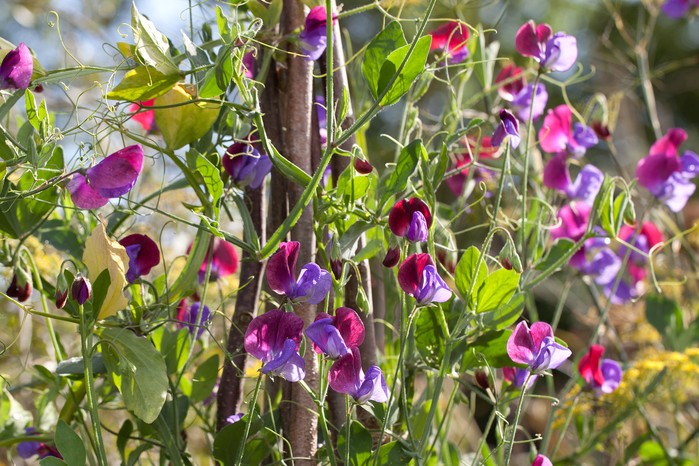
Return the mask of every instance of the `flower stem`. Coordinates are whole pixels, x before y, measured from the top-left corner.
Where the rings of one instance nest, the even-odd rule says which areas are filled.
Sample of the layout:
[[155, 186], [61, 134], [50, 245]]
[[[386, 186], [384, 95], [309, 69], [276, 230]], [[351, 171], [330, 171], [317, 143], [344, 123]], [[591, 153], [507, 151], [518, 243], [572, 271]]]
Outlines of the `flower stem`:
[[245, 448], [245, 445], [248, 438], [252, 422], [254, 415], [262, 379], [262, 372], [258, 376], [252, 399], [245, 428], [244, 435], [240, 444], [237, 454], [236, 458], [235, 465], [241, 465]]
[[532, 376], [532, 372], [528, 372], [526, 379], [523, 385], [515, 415], [514, 421], [512, 427], [512, 434], [510, 439], [506, 446], [505, 461], [505, 466], [509, 465], [512, 452], [514, 446], [517, 428], [522, 410], [523, 406], [523, 402], [525, 397], [525, 393], [529, 383]]
[[346, 433], [345, 438], [345, 465], [350, 465], [350, 450], [351, 428], [351, 407], [350, 402], [349, 395], [345, 395], [346, 405]]

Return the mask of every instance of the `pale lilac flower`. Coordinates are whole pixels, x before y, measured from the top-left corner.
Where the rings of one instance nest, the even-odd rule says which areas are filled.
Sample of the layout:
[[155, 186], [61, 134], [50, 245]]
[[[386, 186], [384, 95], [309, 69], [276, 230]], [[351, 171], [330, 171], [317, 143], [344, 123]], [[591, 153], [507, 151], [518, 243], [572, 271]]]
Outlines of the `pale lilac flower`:
[[248, 186], [253, 189], [259, 188], [262, 184], [266, 176], [270, 173], [272, 166], [270, 159], [266, 154], [261, 154], [252, 144], [246, 143], [238, 142], [231, 145], [227, 150], [222, 159], [222, 164], [225, 170], [230, 176], [233, 183], [239, 187], [244, 187]]
[[551, 326], [543, 322], [535, 322], [530, 329], [523, 320], [516, 326], [507, 343], [507, 353], [515, 363], [527, 365], [533, 374], [540, 374], [546, 370], [558, 368], [572, 354], [570, 350], [555, 341]]
[[[527, 84], [511, 101], [511, 107], [521, 121], [525, 122], [530, 120], [530, 109], [531, 111], [531, 120], [537, 120], [544, 112], [548, 99], [548, 95], [544, 83], [538, 83], [534, 93], [534, 84]], [[534, 101], [532, 106], [532, 98]]]
[[27, 89], [31, 81], [33, 70], [33, 58], [31, 53], [28, 48], [24, 43], [20, 43], [16, 48], [8, 52], [3, 59], [0, 65], [0, 90], [10, 89], [15, 90]]
[[226, 418], [226, 424], [233, 424], [239, 421], [244, 417], [244, 413], [238, 413], [231, 415]]
[[160, 254], [158, 246], [150, 237], [140, 234], [131, 234], [121, 239], [119, 242], [126, 250], [129, 260], [129, 266], [126, 275], [127, 280], [132, 283], [139, 277], [148, 274], [153, 267], [159, 264], [160, 260]]
[[[316, 6], [311, 9], [305, 21], [304, 27], [299, 36], [301, 49], [307, 60], [314, 61], [318, 59], [322, 55], [326, 48], [327, 44], [327, 36], [326, 32], [327, 22], [327, 15], [325, 6]], [[337, 21], [337, 16], [333, 14], [332, 18], [333, 24]]]
[[556, 71], [567, 71], [574, 65], [577, 59], [577, 49], [576, 38], [561, 32], [553, 34], [551, 27], [547, 24], [535, 25], [534, 21], [531, 20], [522, 25], [516, 34], [515, 45], [518, 52], [524, 56], [532, 57], [540, 64], [541, 68]]
[[402, 290], [416, 299], [418, 305], [426, 305], [435, 302], [446, 302], [451, 298], [452, 292], [448, 286], [439, 275], [432, 259], [428, 254], [420, 253], [409, 256], [401, 265], [398, 272], [398, 280]]
[[578, 366], [578, 370], [580, 374], [590, 387], [599, 393], [611, 393], [620, 385], [622, 377], [622, 372], [620, 364], [616, 361], [609, 359], [600, 359], [605, 350], [601, 345], [593, 344], [588, 351], [580, 360]]
[[427, 205], [420, 198], [400, 199], [393, 207], [390, 212], [388, 221], [390, 229], [396, 236], [405, 237], [412, 242], [422, 242], [428, 240], [428, 230], [432, 224], [432, 216]]
[[349, 352], [334, 362], [329, 371], [329, 384], [331, 388], [337, 392], [347, 394], [351, 396], [360, 404], [370, 401], [382, 403], [388, 400], [388, 393], [384, 376], [380, 368], [374, 365], [370, 366], [366, 373], [362, 370], [361, 359], [358, 347], [354, 346]]
[[330, 359], [336, 359], [349, 353], [352, 346], [360, 346], [364, 340], [365, 334], [364, 325], [357, 312], [350, 308], [340, 307], [335, 312], [335, 316], [331, 316], [325, 313], [319, 313], [314, 322], [305, 330], [306, 336], [312, 340], [315, 346], [317, 352], [326, 354]]
[[596, 135], [592, 129], [577, 122], [572, 124], [572, 111], [568, 105], [563, 104], [558, 106], [554, 109], [550, 110], [544, 119], [543, 125], [539, 132], [539, 138], [542, 150], [555, 154], [567, 152], [576, 157], [581, 157], [587, 149], [597, 144], [598, 140]]
[[510, 111], [501, 108], [500, 113], [500, 122], [496, 128], [491, 138], [491, 142], [493, 146], [500, 146], [504, 139], [508, 136], [510, 147], [513, 149], [517, 148], [521, 139], [519, 133], [519, 122]]
[[468, 57], [469, 51], [466, 43], [469, 37], [469, 31], [465, 24], [458, 21], [450, 21], [431, 32], [432, 40], [429, 50], [442, 50], [446, 52], [447, 56], [447, 63], [453, 64], [460, 63]]
[[266, 276], [271, 289], [277, 293], [297, 302], [306, 302], [310, 304], [317, 304], [324, 300], [332, 285], [332, 277], [328, 271], [321, 269], [316, 263], [309, 263], [303, 266], [296, 280], [296, 262], [298, 258], [300, 246], [299, 242], [293, 241], [281, 243], [277, 252], [268, 261]]

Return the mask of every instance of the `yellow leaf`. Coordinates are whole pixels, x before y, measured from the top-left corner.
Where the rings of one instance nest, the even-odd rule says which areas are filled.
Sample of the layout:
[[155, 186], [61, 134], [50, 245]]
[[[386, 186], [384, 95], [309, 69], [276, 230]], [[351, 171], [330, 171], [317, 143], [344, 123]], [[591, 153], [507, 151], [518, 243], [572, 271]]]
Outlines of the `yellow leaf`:
[[88, 277], [93, 284], [102, 271], [108, 269], [110, 278], [110, 285], [98, 316], [98, 320], [104, 319], [127, 307], [128, 301], [122, 290], [128, 284], [125, 275], [129, 262], [125, 248], [116, 241], [109, 238], [106, 232], [104, 224], [100, 222], [86, 241], [83, 257], [83, 263], [88, 267]]

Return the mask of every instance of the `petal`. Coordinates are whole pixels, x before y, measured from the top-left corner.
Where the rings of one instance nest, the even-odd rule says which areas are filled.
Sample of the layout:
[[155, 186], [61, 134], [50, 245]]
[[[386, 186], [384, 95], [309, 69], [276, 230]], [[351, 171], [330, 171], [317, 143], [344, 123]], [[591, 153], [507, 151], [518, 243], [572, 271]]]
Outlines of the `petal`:
[[568, 144], [572, 139], [572, 131], [571, 127], [572, 117], [572, 111], [566, 104], [557, 106], [555, 109], [549, 111], [544, 119], [543, 125], [539, 132], [539, 138], [541, 147], [543, 151], [556, 154], [564, 151], [568, 148]]
[[385, 268], [391, 268], [396, 266], [400, 260], [400, 248], [397, 246], [387, 249], [386, 255], [382, 263]]
[[548, 161], [544, 168], [543, 178], [543, 182], [546, 187], [567, 193], [571, 186], [571, 182], [570, 175], [567, 164], [567, 157], [563, 154], [558, 154]]
[[410, 218], [412, 219], [412, 214], [416, 212], [420, 212], [425, 219], [428, 228], [431, 227], [433, 219], [430, 211], [428, 206], [425, 202], [418, 198], [412, 198], [408, 201], [409, 207]]
[[97, 164], [86, 171], [86, 175], [92, 188], [99, 192], [101, 196], [109, 198], [118, 197], [129, 192], [135, 183], [137, 178], [141, 171], [144, 157], [143, 150], [140, 145], [132, 145], [118, 151], [108, 156]]
[[288, 313], [278, 309], [274, 309], [267, 312], [253, 319], [250, 323], [246, 332], [244, 345], [246, 352], [265, 363], [281, 352], [287, 339], [291, 339], [295, 341], [297, 350], [301, 340], [304, 323], [303, 319], [292, 313]]
[[647, 245], [649, 249], [658, 244], [664, 241], [663, 237], [663, 233], [659, 230], [657, 226], [651, 222], [643, 222], [641, 230], [641, 234], [647, 238]]
[[515, 329], [508, 339], [507, 346], [507, 352], [509, 356], [515, 363], [528, 365], [534, 360], [535, 354], [535, 350], [530, 331], [525, 321], [521, 321], [515, 328]]
[[[542, 115], [546, 107], [548, 96], [544, 83], [539, 83], [536, 88], [536, 92], [534, 92], [534, 85], [530, 84], [526, 86], [517, 94], [512, 102], [512, 108], [517, 113], [517, 117], [522, 121], [528, 121], [530, 118], [530, 109], [531, 111], [531, 119], [536, 120]], [[532, 99], [534, 100], [532, 107]]]
[[679, 173], [673, 173], [653, 194], [662, 202], [668, 206], [674, 212], [680, 212], [685, 206], [687, 202], [696, 189], [696, 186], [690, 181], [686, 179]]
[[410, 215], [410, 205], [407, 199], [401, 199], [394, 205], [389, 214], [388, 224], [390, 229], [396, 236], [403, 237], [407, 232], [409, 228], [412, 215]]
[[159, 264], [160, 260], [160, 252], [157, 245], [152, 239], [145, 235], [139, 234], [131, 234], [121, 239], [119, 243], [124, 246], [129, 257], [129, 266], [126, 275], [127, 280], [132, 283], [139, 277], [148, 274], [153, 267]]
[[330, 316], [329, 318], [320, 319], [315, 321], [306, 328], [305, 333], [310, 340], [313, 341], [319, 351], [328, 355], [331, 359], [335, 359], [348, 353], [349, 350], [338, 329], [332, 324], [333, 320]]
[[365, 336], [365, 327], [358, 313], [353, 309], [345, 307], [341, 307], [336, 310], [336, 315], [334, 318], [334, 324], [338, 329], [347, 347], [359, 346], [363, 343]]
[[300, 273], [297, 281], [292, 292], [287, 294], [289, 298], [301, 302], [307, 302], [310, 304], [318, 304], [324, 300], [332, 286], [332, 278], [329, 272], [320, 268], [316, 263], [310, 263], [303, 266]]
[[305, 360], [297, 353], [297, 342], [291, 339], [284, 340], [282, 351], [271, 360], [266, 363], [261, 370], [261, 372], [275, 376], [279, 376], [290, 382], [297, 382], [301, 380], [305, 377]]
[[678, 128], [671, 128], [668, 132], [651, 146], [649, 154], [661, 154], [669, 156], [676, 156], [678, 153], [678, 148], [688, 137], [685, 130]]
[[385, 378], [380, 368], [375, 365], [371, 365], [367, 371], [364, 379], [355, 397], [357, 402], [361, 404], [367, 401], [374, 401], [382, 404], [388, 400], [388, 393]]
[[541, 56], [541, 48], [535, 27], [535, 23], [531, 20], [521, 26], [517, 32], [515, 39], [515, 45], [517, 52], [524, 56], [535, 58], [536, 60], [540, 60]]
[[572, 352], [567, 348], [555, 342], [555, 339], [551, 336], [547, 336], [542, 343], [540, 351], [535, 361], [530, 365], [532, 372], [536, 373], [551, 369], [556, 369], [566, 360], [571, 356]]
[[546, 42], [545, 51], [545, 57], [541, 64], [545, 68], [560, 72], [568, 71], [576, 62], [578, 53], [576, 37], [559, 32]]
[[361, 358], [357, 347], [352, 347], [350, 352], [334, 362], [329, 370], [328, 377], [330, 387], [338, 393], [348, 394], [354, 397], [357, 393], [361, 383], [360, 379], [362, 370], [361, 365]]
[[621, 268], [622, 262], [620, 257], [607, 247], [605, 247], [597, 252], [597, 253], [589, 263], [584, 265], [582, 268], [583, 273], [593, 276], [595, 281], [599, 285], [606, 285], [612, 283], [616, 278]]
[[418, 290], [414, 297], [420, 305], [425, 304], [429, 304], [433, 302], [446, 302], [451, 298], [452, 292], [444, 281], [440, 277], [434, 265], [429, 264], [424, 267], [422, 279]]
[[427, 265], [434, 265], [434, 264], [429, 254], [422, 253], [418, 254], [414, 254], [406, 258], [399, 268], [398, 275], [398, 280], [403, 291], [410, 295], [414, 296], [418, 291], [422, 278], [422, 272]]
[[24, 43], [20, 43], [17, 47], [6, 54], [0, 65], [0, 89], [26, 89], [30, 84], [33, 71], [33, 58], [31, 52]]
[[699, 156], [695, 153], [690, 151], [686, 151], [680, 158], [681, 167], [681, 171], [682, 175], [686, 178], [692, 178], [699, 174]]
[[201, 306], [200, 302], [196, 302], [187, 308], [181, 304], [178, 314], [179, 326], [188, 328], [190, 334], [196, 334], [196, 338], [200, 338], [206, 328], [207, 328], [210, 321], [211, 313], [208, 306], [204, 305], [201, 313], [201, 317], [199, 317]]
[[678, 19], [686, 15], [689, 10], [690, 4], [690, 0], [666, 0], [661, 9], [668, 16], [675, 19]]
[[82, 209], [95, 209], [106, 205], [109, 201], [107, 198], [103, 197], [89, 185], [87, 183], [85, 178], [82, 174], [76, 173], [73, 176], [66, 186], [71, 196], [74, 205]]
[[426, 220], [423, 214], [418, 211], [413, 212], [411, 222], [408, 230], [406, 234], [407, 239], [412, 242], [422, 242], [427, 241], [428, 237], [428, 229]]
[[532, 464], [532, 466], [553, 466], [553, 465], [550, 459], [543, 455], [539, 454], [537, 456]]
[[583, 236], [587, 228], [591, 211], [591, 207], [587, 204], [582, 202], [573, 202], [560, 208], [557, 217], [561, 221], [561, 225], [551, 230], [550, 234], [553, 239], [564, 238], [568, 238], [577, 241]]
[[525, 82], [522, 73], [523, 69], [511, 63], [509, 63], [500, 71], [495, 80], [496, 85], [505, 82], [507, 82], [498, 88], [499, 95], [506, 101], [512, 101], [516, 95], [520, 93], [525, 86]]
[[212, 238], [213, 244], [212, 250], [208, 251], [202, 264], [200, 267], [198, 275], [200, 283], [206, 279], [207, 268], [211, 262], [209, 273], [209, 281], [215, 281], [220, 278], [234, 274], [237, 270], [239, 261], [237, 253], [233, 245], [226, 241], [219, 238]]
[[295, 269], [300, 247], [300, 242], [292, 241], [294, 242], [284, 242], [280, 243], [279, 249], [268, 261], [266, 273], [267, 280], [269, 285], [272, 290], [281, 295], [285, 295], [292, 291], [295, 284]]
[[601, 357], [604, 353], [605, 350], [603, 346], [599, 345], [593, 344], [585, 355], [580, 360], [578, 364], [578, 371], [584, 380], [590, 385], [593, 381], [593, 380], [599, 384], [603, 383], [604, 381], [603, 375], [600, 369], [600, 363]]
[[580, 146], [586, 149], [590, 148], [596, 145], [599, 141], [597, 135], [593, 129], [581, 123], [577, 122], [573, 124], [573, 138], [576, 143]]
[[600, 369], [603, 378], [603, 382], [599, 388], [604, 393], [612, 393], [620, 384], [623, 376], [623, 372], [620, 364], [616, 361], [609, 359], [602, 359]]
[[574, 183], [568, 187], [567, 193], [570, 198], [576, 200], [580, 200], [592, 206], [596, 197], [600, 189], [605, 176], [598, 168], [593, 165], [588, 164], [580, 171]]
[[531, 325], [530, 331], [530, 335], [532, 340], [533, 347], [535, 351], [539, 349], [543, 343], [546, 338], [553, 338], [553, 334], [552, 327], [548, 323], [542, 322], [537, 322]]
[[671, 154], [657, 154], [647, 156], [638, 161], [636, 172], [636, 176], [640, 184], [654, 194], [661, 189], [663, 184], [669, 179], [672, 174], [680, 170], [681, 164], [679, 158]]

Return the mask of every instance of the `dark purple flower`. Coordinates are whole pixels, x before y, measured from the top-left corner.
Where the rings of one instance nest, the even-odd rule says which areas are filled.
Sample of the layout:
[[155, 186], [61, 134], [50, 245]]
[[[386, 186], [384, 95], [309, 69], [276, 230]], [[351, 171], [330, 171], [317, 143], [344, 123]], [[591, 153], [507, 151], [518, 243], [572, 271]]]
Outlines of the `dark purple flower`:
[[201, 284], [205, 281], [208, 267], [209, 270], [209, 281], [215, 281], [221, 278], [234, 274], [237, 270], [239, 260], [236, 250], [232, 244], [220, 238], [213, 238], [213, 245], [207, 253], [198, 273], [198, 280]]
[[271, 289], [277, 293], [297, 302], [306, 302], [310, 304], [318, 304], [325, 298], [332, 285], [332, 278], [329, 272], [322, 269], [315, 263], [308, 263], [302, 267], [296, 280], [296, 265], [300, 247], [300, 243], [293, 241], [281, 243], [277, 252], [269, 259], [267, 267], [267, 279]]
[[515, 363], [527, 365], [533, 374], [538, 374], [550, 369], [555, 369], [571, 356], [571, 351], [555, 341], [551, 326], [543, 322], [535, 322], [530, 329], [523, 320], [516, 326], [507, 343], [507, 353]]
[[71, 297], [80, 305], [84, 304], [91, 296], [91, 292], [92, 290], [90, 280], [86, 277], [79, 273], [78, 273], [73, 282], [71, 289]]
[[673, 211], [678, 212], [682, 210], [690, 197], [695, 192], [696, 187], [690, 180], [699, 173], [699, 156], [694, 152], [686, 151], [679, 157], [678, 148], [687, 138], [686, 132], [678, 128], [671, 128], [667, 134], [653, 144], [650, 150], [649, 155], [639, 161], [637, 166], [636, 173], [639, 183]]
[[555, 154], [563, 152], [568, 152], [575, 157], [579, 157], [583, 155], [587, 149], [597, 144], [598, 140], [597, 137], [592, 129], [579, 123], [572, 124], [572, 111], [568, 105], [563, 104], [549, 111], [545, 118], [542, 127], [539, 131], [539, 137], [541, 146], [544, 151]]
[[254, 77], [255, 53], [254, 51], [250, 50], [243, 55], [241, 67], [243, 72], [243, 74], [246, 78], [253, 79]]
[[86, 170], [85, 175], [78, 173], [74, 174], [67, 186], [74, 204], [78, 207], [84, 209], [94, 209], [106, 205], [109, 199], [121, 196], [129, 192], [133, 187], [142, 168], [144, 154], [141, 145], [132, 145], [113, 153], [94, 166]]
[[438, 274], [433, 261], [429, 254], [421, 253], [409, 256], [401, 265], [398, 272], [398, 280], [402, 290], [416, 299], [418, 305], [426, 305], [435, 302], [446, 302], [451, 298], [452, 292], [448, 286]]
[[401, 255], [399, 245], [388, 249], [385, 257], [382, 262], [383, 266], [387, 268], [391, 268], [396, 266], [400, 260]]
[[[202, 306], [200, 302], [195, 302], [188, 306], [187, 307], [183, 299], [178, 307], [177, 325], [181, 328], [187, 327], [190, 334], [196, 334], [196, 338], [200, 338], [210, 322], [211, 318], [211, 312], [207, 305]], [[201, 310], [201, 318], [199, 316]]]
[[466, 25], [458, 21], [450, 21], [439, 27], [430, 33], [432, 40], [430, 50], [442, 50], [446, 52], [447, 56], [447, 63], [453, 64], [460, 63], [468, 57], [469, 51], [466, 43], [469, 37], [469, 31]]
[[364, 339], [365, 333], [364, 325], [357, 312], [350, 308], [341, 307], [336, 310], [336, 316], [331, 316], [325, 313], [320, 313], [312, 324], [308, 326], [305, 332], [308, 338], [313, 341], [317, 352], [324, 353], [332, 359], [336, 359], [350, 352], [349, 348], [356, 346], [360, 346]]
[[[526, 380], [530, 370], [521, 368], [511, 367], [505, 367], [502, 369], [503, 375], [505, 380], [511, 383], [515, 388], [521, 388], [524, 384]], [[533, 385], [536, 380], [538, 376], [537, 375], [533, 375], [529, 378], [529, 382], [526, 388], [529, 389]]]
[[609, 359], [600, 359], [606, 349], [600, 345], [595, 345], [591, 346], [588, 352], [580, 360], [578, 366], [578, 371], [583, 378], [593, 389], [599, 393], [611, 393], [621, 384], [622, 372], [620, 364], [616, 361]]
[[24, 43], [20, 43], [16, 48], [8, 52], [4, 57], [0, 66], [0, 90], [11, 89], [15, 90], [27, 89], [30, 83], [33, 71], [33, 58], [31, 53], [28, 48]]
[[157, 245], [152, 239], [145, 235], [139, 234], [131, 234], [121, 239], [119, 242], [126, 250], [129, 260], [129, 266], [126, 275], [127, 280], [132, 283], [141, 276], [148, 274], [152, 268], [160, 263], [160, 252]]
[[390, 211], [388, 221], [390, 229], [396, 236], [405, 237], [410, 241], [415, 242], [422, 242], [427, 240], [428, 236], [428, 230], [432, 224], [432, 216], [427, 205], [420, 198], [413, 198], [409, 199], [403, 199], [397, 202]]
[[520, 27], [516, 35], [515, 43], [516, 49], [520, 54], [533, 58], [540, 64], [541, 68], [556, 71], [567, 71], [575, 64], [577, 57], [577, 49], [576, 38], [561, 32], [553, 34], [551, 27], [547, 24], [535, 25], [534, 21], [531, 20]]
[[32, 292], [32, 283], [30, 275], [18, 268], [16, 268], [10, 284], [5, 294], [10, 297], [15, 299], [19, 302], [24, 302], [28, 300]]
[[[36, 455], [41, 459], [51, 456], [56, 458], [63, 459], [62, 455], [58, 451], [55, 447], [47, 445], [46, 443], [35, 441], [27, 441], [21, 442], [17, 445], [17, 451], [19, 456], [24, 459], [28, 459]], [[27, 427], [24, 432], [28, 435], [36, 434], [36, 430], [32, 427]]]
[[[544, 83], [538, 83], [535, 93], [533, 84], [528, 84], [515, 96], [511, 102], [511, 106], [521, 121], [529, 121], [530, 117], [530, 109], [531, 111], [531, 119], [536, 120], [544, 113], [548, 99], [548, 95]], [[532, 107], [532, 98], [534, 101]]]
[[572, 200], [580, 200], [590, 205], [594, 204], [594, 200], [600, 189], [605, 175], [593, 165], [587, 165], [581, 169], [576, 178], [575, 182], [571, 182], [569, 171], [568, 172], [567, 158], [565, 154], [557, 154], [545, 165], [543, 181], [545, 186], [563, 192]]
[[491, 144], [494, 146], [500, 146], [503, 141], [506, 137], [509, 137], [509, 143], [512, 149], [517, 148], [520, 142], [519, 127], [519, 122], [510, 111], [501, 108], [500, 113], [500, 122], [491, 138]]
[[689, 12], [690, 8], [699, 8], [699, 0], [666, 0], [661, 8], [664, 14], [674, 19], [678, 19], [684, 16]]
[[244, 348], [249, 354], [262, 361], [263, 365], [261, 372], [274, 376], [279, 376], [290, 382], [296, 382], [305, 378], [305, 362], [298, 352], [304, 323], [302, 319], [294, 314], [275, 309], [262, 314], [251, 321], [245, 335]]
[[538, 454], [532, 464], [532, 466], [553, 466], [553, 465], [550, 459], [544, 455]]
[[248, 186], [253, 189], [259, 188], [262, 184], [265, 178], [271, 171], [272, 164], [268, 156], [257, 151], [252, 144], [237, 142], [229, 147], [223, 157], [222, 162], [225, 170], [231, 177], [233, 183], [239, 187], [243, 187]]
[[349, 352], [334, 362], [329, 371], [329, 384], [332, 389], [340, 393], [344, 393], [350, 395], [360, 404], [369, 401], [373, 401], [382, 403], [388, 400], [388, 393], [384, 376], [380, 368], [374, 365], [370, 366], [366, 373], [362, 370], [361, 359], [358, 347], [354, 346]]
[[[301, 49], [307, 60], [315, 61], [323, 54], [327, 45], [327, 15], [325, 6], [316, 6], [311, 9], [305, 21], [304, 27], [299, 35], [300, 45]], [[333, 15], [332, 20], [334, 25], [337, 19], [337, 16]]]

